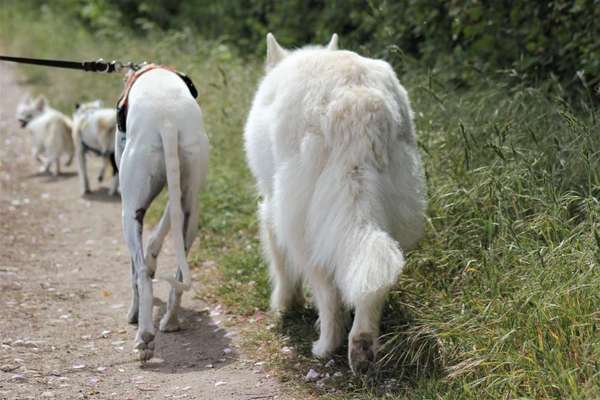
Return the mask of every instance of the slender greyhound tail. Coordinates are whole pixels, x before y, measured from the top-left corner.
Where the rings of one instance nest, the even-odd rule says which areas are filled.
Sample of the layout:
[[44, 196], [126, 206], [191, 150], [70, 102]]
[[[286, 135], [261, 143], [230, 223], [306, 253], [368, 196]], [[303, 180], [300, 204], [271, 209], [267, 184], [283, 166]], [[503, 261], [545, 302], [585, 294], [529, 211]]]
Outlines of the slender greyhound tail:
[[183, 229], [184, 229], [182, 205], [182, 199], [180, 165], [178, 139], [178, 129], [169, 122], [166, 122], [160, 129], [160, 131], [165, 159], [166, 174], [169, 200], [168, 204], [171, 223], [171, 231], [174, 242], [178, 267], [181, 272], [182, 282], [174, 277], [162, 275], [159, 279], [169, 282], [177, 292], [188, 291], [191, 287], [191, 280], [189, 266], [186, 259], [185, 242]]

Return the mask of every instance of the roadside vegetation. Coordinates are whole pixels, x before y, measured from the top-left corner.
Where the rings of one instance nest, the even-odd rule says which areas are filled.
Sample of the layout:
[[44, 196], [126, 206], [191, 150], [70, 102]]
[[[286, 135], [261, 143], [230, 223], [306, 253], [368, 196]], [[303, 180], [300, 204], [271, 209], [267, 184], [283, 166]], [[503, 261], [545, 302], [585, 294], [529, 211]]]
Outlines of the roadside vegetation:
[[[513, 70], [428, 65], [406, 54], [394, 52], [393, 63], [411, 98], [428, 182], [429, 200], [427, 233], [419, 248], [409, 253], [407, 266], [384, 311], [382, 360], [376, 373], [367, 379], [352, 378], [342, 349], [331, 364], [310, 357], [310, 344], [317, 336], [313, 326], [317, 315], [309, 305], [278, 322], [266, 315], [270, 285], [260, 250], [255, 213], [257, 199], [251, 175], [245, 165], [242, 143], [243, 124], [262, 69], [262, 58], [241, 53], [235, 45], [215, 39], [205, 40], [189, 28], [162, 30], [152, 25], [142, 38], [125, 29], [103, 34], [69, 14], [65, 16], [49, 6], [40, 10], [4, 2], [0, 9], [0, 45], [4, 52], [24, 56], [89, 60], [101, 57], [172, 64], [194, 78], [212, 147], [208, 185], [200, 197], [201, 209], [199, 244], [191, 258], [204, 277], [196, 295], [220, 302], [245, 328], [246, 349], [261, 356], [279, 377], [304, 391], [332, 398], [441, 398], [445, 399], [552, 398], [600, 398], [600, 125], [593, 91], [583, 88], [575, 101], [569, 102], [560, 90], [548, 90], [548, 83], [515, 78]], [[121, 77], [23, 66], [24, 75], [34, 91], [48, 96], [52, 105], [70, 114], [75, 102], [102, 98], [109, 107], [115, 103], [122, 86]], [[331, 376], [313, 384], [303, 382], [309, 368]], [[149, 215], [156, 220], [161, 204]], [[456, 79], [468, 75], [468, 85]]]

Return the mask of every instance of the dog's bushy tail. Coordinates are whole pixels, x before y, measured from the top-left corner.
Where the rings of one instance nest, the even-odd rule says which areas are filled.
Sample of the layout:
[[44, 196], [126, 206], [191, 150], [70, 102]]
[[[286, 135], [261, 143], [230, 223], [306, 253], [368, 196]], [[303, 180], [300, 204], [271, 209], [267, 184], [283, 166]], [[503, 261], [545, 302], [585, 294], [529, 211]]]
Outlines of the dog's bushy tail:
[[171, 233], [174, 241], [177, 263], [182, 275], [182, 282], [171, 276], [161, 275], [159, 279], [169, 282], [176, 291], [181, 292], [191, 289], [191, 280], [189, 268], [186, 257], [185, 246], [185, 240], [183, 232], [183, 219], [181, 182], [178, 137], [178, 129], [169, 122], [167, 122], [160, 130], [164, 153], [169, 201], [168, 204], [171, 222]]
[[354, 305], [360, 303], [362, 299], [372, 293], [389, 289], [396, 281], [405, 264], [404, 257], [398, 243], [390, 236], [385, 203], [386, 185], [390, 185], [389, 176], [391, 147], [403, 144], [397, 139], [404, 119], [393, 100], [377, 89], [361, 87], [349, 87], [335, 94], [335, 100], [329, 105], [324, 135], [328, 156], [321, 175], [317, 181], [311, 202], [310, 225], [309, 234], [314, 238], [313, 245], [315, 262], [321, 265], [333, 265], [335, 269], [335, 278], [346, 303]]
[[345, 244], [348, 254], [344, 259], [347, 263], [342, 285], [349, 303], [356, 305], [361, 299], [369, 294], [384, 290], [388, 290], [396, 281], [405, 264], [405, 260], [397, 242], [390, 237], [388, 233], [373, 225], [366, 225], [358, 227], [346, 237]]

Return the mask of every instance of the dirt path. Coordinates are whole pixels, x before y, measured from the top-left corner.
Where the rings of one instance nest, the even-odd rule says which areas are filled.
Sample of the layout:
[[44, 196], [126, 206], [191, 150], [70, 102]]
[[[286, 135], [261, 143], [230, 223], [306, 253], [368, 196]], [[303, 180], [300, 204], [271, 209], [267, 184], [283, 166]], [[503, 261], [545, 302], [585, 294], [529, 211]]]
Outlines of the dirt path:
[[[186, 329], [181, 332], [157, 335], [155, 357], [147, 366], [141, 367], [132, 349], [135, 327], [126, 323], [126, 313], [130, 298], [129, 258], [122, 239], [120, 220], [120, 203], [108, 196], [104, 188], [82, 199], [74, 166], [67, 167], [63, 176], [57, 178], [36, 174], [38, 166], [32, 161], [28, 135], [17, 127], [13, 112], [25, 89], [17, 84], [17, 74], [11, 64], [0, 64], [0, 399], [35, 399], [46, 398], [69, 399], [267, 399], [284, 398], [274, 380], [236, 350], [236, 335], [219, 327], [220, 311], [209, 308], [189, 292], [184, 295], [183, 304]], [[167, 245], [159, 261], [159, 270], [174, 271], [174, 256]], [[156, 283], [155, 297], [167, 299], [167, 283]], [[98, 162], [91, 162], [90, 177], [96, 176]], [[155, 307], [157, 320], [164, 307]]]

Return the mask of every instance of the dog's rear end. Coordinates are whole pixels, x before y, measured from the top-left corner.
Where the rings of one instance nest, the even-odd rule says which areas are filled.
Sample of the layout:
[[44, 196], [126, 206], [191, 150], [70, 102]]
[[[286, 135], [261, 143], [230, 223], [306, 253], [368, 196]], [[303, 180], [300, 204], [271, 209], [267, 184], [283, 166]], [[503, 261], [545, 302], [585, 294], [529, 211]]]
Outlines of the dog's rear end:
[[86, 154], [90, 151], [102, 157], [103, 163], [98, 175], [98, 182], [102, 182], [105, 173], [110, 163], [113, 171], [112, 180], [109, 191], [109, 195], [116, 195], [118, 187], [118, 173], [115, 161], [115, 148], [116, 116], [113, 108], [102, 108], [102, 102], [98, 100], [95, 101], [77, 105], [76, 110], [73, 115], [73, 140], [75, 144], [75, 151], [77, 158], [78, 173], [80, 178], [81, 186], [81, 193], [86, 194], [90, 192], [90, 188], [87, 170]]
[[[208, 160], [208, 140], [204, 130], [201, 110], [191, 95], [186, 85], [175, 73], [162, 69], [155, 69], [140, 76], [129, 92], [126, 140], [122, 153], [117, 152], [123, 209], [122, 213], [124, 234], [132, 259], [132, 277], [133, 299], [128, 318], [130, 322], [139, 324], [136, 344], [142, 361], [149, 359], [153, 354], [155, 333], [152, 318], [153, 288], [152, 283], [156, 267], [156, 260], [166, 234], [172, 225], [178, 268], [176, 277], [162, 277], [172, 285], [166, 312], [159, 325], [162, 331], [170, 331], [179, 329], [177, 314], [182, 292], [190, 288], [191, 282], [186, 256], [196, 235], [198, 211], [197, 206], [197, 196], [206, 176]], [[158, 225], [151, 234], [144, 250], [142, 246], [142, 228], [145, 211], [166, 184], [168, 188], [169, 200], [167, 207]], [[117, 134], [117, 150], [122, 139], [123, 132]]]
[[260, 212], [264, 248], [268, 257], [273, 286], [271, 306], [276, 312], [286, 310], [301, 294], [299, 276], [304, 275], [310, 284], [319, 313], [320, 337], [313, 345], [313, 354], [324, 358], [339, 347], [343, 339], [345, 318], [343, 306], [355, 308], [355, 316], [348, 340], [349, 364], [354, 372], [364, 372], [371, 367], [377, 353], [380, 318], [385, 297], [405, 265], [403, 251], [412, 248], [422, 235], [424, 222], [425, 187], [408, 98], [390, 66], [382, 61], [368, 59], [347, 51], [337, 51], [337, 38], [335, 34], [327, 48], [309, 47], [294, 51], [282, 49], [271, 35], [267, 35], [267, 75], [261, 83], [248, 118], [245, 135], [248, 160], [263, 197]]

